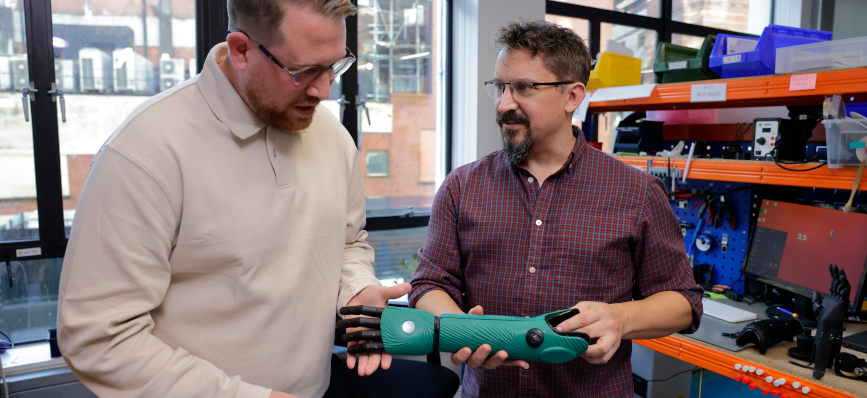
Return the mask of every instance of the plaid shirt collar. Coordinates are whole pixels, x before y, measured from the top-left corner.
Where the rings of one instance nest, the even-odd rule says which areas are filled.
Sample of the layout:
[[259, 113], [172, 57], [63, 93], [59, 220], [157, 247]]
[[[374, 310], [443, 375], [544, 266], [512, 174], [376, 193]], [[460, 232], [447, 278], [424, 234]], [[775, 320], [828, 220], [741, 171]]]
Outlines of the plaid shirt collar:
[[[573, 137], [574, 135], [576, 137], [576, 141], [567, 159], [561, 168], [550, 177], [555, 177], [564, 172], [569, 175], [573, 174], [572, 166], [579, 160], [584, 153], [585, 149], [588, 145], [585, 140], [583, 131], [577, 126], [572, 126]], [[504, 151], [502, 151], [501, 155], [516, 175], [520, 175], [521, 171], [528, 172], [527, 170], [509, 162]]]

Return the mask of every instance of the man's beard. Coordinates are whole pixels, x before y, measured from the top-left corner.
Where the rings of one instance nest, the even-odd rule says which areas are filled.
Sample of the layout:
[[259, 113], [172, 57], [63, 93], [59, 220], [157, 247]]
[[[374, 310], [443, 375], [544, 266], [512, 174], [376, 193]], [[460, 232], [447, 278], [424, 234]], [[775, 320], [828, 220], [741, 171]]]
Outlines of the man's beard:
[[249, 107], [258, 118], [267, 126], [289, 132], [299, 132], [308, 128], [312, 122], [313, 116], [306, 118], [302, 118], [291, 115], [294, 111], [293, 107], [299, 105], [309, 105], [316, 106], [320, 102], [319, 98], [306, 95], [306, 99], [293, 102], [284, 106], [269, 104], [264, 97], [267, 90], [265, 85], [262, 81], [259, 76], [253, 76], [244, 89], [248, 102]]
[[[504, 151], [509, 162], [513, 164], [518, 164], [528, 155], [532, 148], [534, 141], [529, 119], [524, 116], [519, 115], [514, 111], [508, 111], [497, 116], [496, 121], [501, 129]], [[525, 138], [521, 141], [513, 144], [511, 141], [517, 134], [518, 130], [507, 129], [503, 128], [503, 124], [523, 124], [526, 128], [526, 133]]]

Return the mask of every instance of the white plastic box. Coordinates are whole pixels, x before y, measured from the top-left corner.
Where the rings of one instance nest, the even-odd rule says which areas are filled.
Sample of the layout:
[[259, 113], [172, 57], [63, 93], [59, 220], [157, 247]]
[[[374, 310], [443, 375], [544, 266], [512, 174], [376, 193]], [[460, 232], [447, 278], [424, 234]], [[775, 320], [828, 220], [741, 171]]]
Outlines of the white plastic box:
[[777, 74], [836, 69], [859, 67], [867, 65], [867, 37], [853, 38], [778, 48], [776, 57], [775, 70]]
[[860, 165], [860, 161], [857, 157], [855, 147], [861, 145], [862, 140], [867, 139], [867, 119], [837, 119], [835, 120], [823, 120], [822, 123], [826, 131], [826, 139], [828, 163], [828, 168], [840, 168], [844, 165]]

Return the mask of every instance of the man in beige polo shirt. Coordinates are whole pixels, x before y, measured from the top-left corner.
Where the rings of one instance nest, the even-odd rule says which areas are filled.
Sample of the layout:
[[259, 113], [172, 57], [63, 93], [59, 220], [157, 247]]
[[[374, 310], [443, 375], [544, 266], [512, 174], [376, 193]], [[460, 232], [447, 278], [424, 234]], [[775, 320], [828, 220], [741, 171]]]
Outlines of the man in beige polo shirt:
[[[229, 0], [230, 32], [226, 42], [211, 49], [201, 74], [178, 87], [149, 99], [131, 114], [100, 149], [92, 164], [78, 207], [63, 267], [58, 312], [58, 340], [66, 362], [79, 379], [96, 395], [115, 397], [212, 397], [217, 398], [320, 397], [328, 389], [335, 316], [337, 308], [358, 304], [385, 306], [387, 300], [407, 294], [409, 285], [383, 288], [373, 274], [373, 249], [366, 243], [365, 204], [359, 160], [353, 139], [329, 111], [316, 104], [329, 97], [330, 83], [355, 60], [345, 47], [345, 18], [356, 11], [349, 0]], [[358, 357], [358, 373], [368, 374], [390, 365], [390, 356]]]

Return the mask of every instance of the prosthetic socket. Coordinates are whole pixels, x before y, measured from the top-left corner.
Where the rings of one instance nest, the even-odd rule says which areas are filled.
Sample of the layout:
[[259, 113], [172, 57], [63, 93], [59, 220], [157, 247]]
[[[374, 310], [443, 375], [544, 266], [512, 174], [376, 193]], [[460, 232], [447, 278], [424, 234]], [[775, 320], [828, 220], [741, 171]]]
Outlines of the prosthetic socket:
[[345, 342], [355, 341], [363, 342], [348, 348], [348, 354], [379, 352], [402, 355], [423, 355], [437, 351], [454, 353], [465, 347], [475, 350], [484, 343], [491, 346], [491, 356], [503, 349], [508, 353], [508, 358], [551, 363], [562, 363], [575, 359], [587, 350], [591, 338], [583, 332], [558, 332], [555, 327], [580, 312], [576, 309], [561, 310], [531, 318], [506, 316], [447, 314], [437, 317], [428, 312], [414, 309], [393, 307], [381, 308], [362, 306], [340, 308], [340, 315], [366, 315], [374, 318], [355, 318], [338, 321], [338, 327], [361, 327], [380, 330], [364, 330], [345, 334], [341, 339]]

